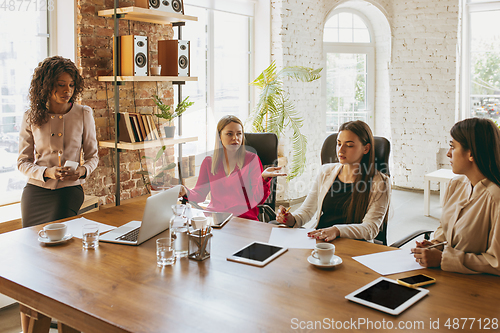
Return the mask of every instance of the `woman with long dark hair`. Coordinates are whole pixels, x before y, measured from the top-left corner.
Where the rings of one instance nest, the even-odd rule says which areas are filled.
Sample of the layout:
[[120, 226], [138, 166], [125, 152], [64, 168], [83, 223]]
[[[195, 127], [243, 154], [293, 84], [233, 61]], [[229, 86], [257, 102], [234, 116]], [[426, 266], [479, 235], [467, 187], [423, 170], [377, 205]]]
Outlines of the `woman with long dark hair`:
[[[98, 149], [93, 111], [90, 107], [74, 104], [78, 96], [84, 89], [83, 79], [73, 61], [55, 55], [42, 61], [34, 71], [29, 91], [30, 108], [24, 115], [20, 129], [19, 152], [17, 163], [18, 169], [29, 178], [21, 199], [22, 221], [24, 227], [40, 224], [76, 215], [84, 200], [82, 184], [98, 164]], [[78, 166], [74, 168], [65, 166], [66, 161], [76, 162]]]
[[[454, 125], [450, 132], [452, 138], [447, 155], [450, 159], [453, 173], [460, 174], [451, 180], [445, 194], [440, 225], [434, 234], [434, 239], [430, 241], [417, 242], [417, 247], [412, 250], [416, 261], [425, 267], [440, 267], [444, 270], [463, 273], [487, 273], [500, 275], [500, 130], [490, 119], [470, 118], [459, 122]], [[425, 249], [431, 245], [447, 241], [446, 245], [431, 249]]]
[[228, 115], [221, 118], [218, 123], [217, 128], [215, 148], [212, 156], [207, 156], [202, 163], [196, 186], [190, 190], [184, 187], [181, 189], [180, 196], [187, 195], [190, 201], [199, 202], [204, 201], [210, 192], [211, 199], [208, 209], [223, 212], [230, 212], [237, 216], [254, 220], [258, 220], [258, 205], [266, 200], [270, 192], [270, 182], [273, 177], [286, 175], [280, 172], [281, 167], [270, 167], [263, 170], [262, 163], [257, 155], [246, 150], [243, 124], [240, 119], [232, 115]]
[[378, 234], [388, 210], [390, 193], [390, 185], [389, 178], [375, 169], [374, 139], [371, 130], [367, 124], [361, 121], [351, 121], [341, 125], [337, 138], [337, 155], [339, 162], [324, 164], [309, 193], [303, 204], [292, 214], [286, 212], [283, 206], [278, 207], [277, 221], [292, 227], [299, 227], [310, 221], [317, 215], [311, 227], [317, 229], [309, 233], [309, 236], [326, 241], [331, 241], [338, 237], [373, 240]]

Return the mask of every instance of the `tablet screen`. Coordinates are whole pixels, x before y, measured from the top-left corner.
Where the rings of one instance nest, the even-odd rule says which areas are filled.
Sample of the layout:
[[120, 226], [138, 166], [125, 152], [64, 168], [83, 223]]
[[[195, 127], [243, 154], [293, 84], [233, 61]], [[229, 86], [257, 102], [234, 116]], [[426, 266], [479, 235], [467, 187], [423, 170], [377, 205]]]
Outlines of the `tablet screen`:
[[353, 296], [369, 302], [374, 303], [394, 310], [395, 309], [419, 293], [420, 290], [411, 288], [384, 280], [379, 281], [379, 282], [355, 295]]
[[234, 254], [233, 256], [238, 257], [249, 259], [262, 262], [264, 261], [282, 249], [281, 247], [260, 243], [255, 242], [251, 244], [245, 248]]

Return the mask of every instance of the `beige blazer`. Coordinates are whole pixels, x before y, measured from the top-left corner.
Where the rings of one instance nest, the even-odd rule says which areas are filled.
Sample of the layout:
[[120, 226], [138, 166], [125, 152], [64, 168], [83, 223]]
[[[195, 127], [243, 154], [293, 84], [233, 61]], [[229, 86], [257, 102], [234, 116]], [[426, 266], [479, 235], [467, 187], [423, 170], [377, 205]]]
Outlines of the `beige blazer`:
[[456, 176], [449, 184], [446, 192], [440, 225], [434, 234], [435, 240], [441, 242], [447, 240], [448, 244], [444, 249], [440, 266], [443, 270], [470, 274], [475, 273], [487, 273], [500, 275], [500, 187], [485, 178], [473, 187], [469, 180], [466, 176]]
[[[387, 213], [390, 199], [391, 186], [389, 177], [378, 172], [373, 179], [368, 210], [363, 220], [358, 223], [334, 225], [340, 230], [340, 237], [358, 239], [373, 240], [377, 235], [383, 222], [384, 218]], [[331, 164], [324, 164], [312, 186], [309, 193], [304, 202], [293, 214], [296, 220], [295, 227], [300, 227], [310, 221], [306, 227], [315, 228], [317, 227], [324, 198], [342, 168], [342, 164], [337, 163]]]
[[44, 179], [43, 174], [48, 167], [57, 166], [59, 162], [57, 153], [61, 151], [61, 166], [68, 160], [80, 163], [80, 156], [83, 149], [83, 165], [86, 169], [86, 178], [97, 168], [98, 160], [98, 147], [93, 112], [90, 107], [75, 104], [66, 114], [49, 114], [48, 122], [39, 127], [28, 124], [27, 112], [24, 114], [20, 132], [19, 151], [17, 162], [18, 169], [29, 178], [28, 183], [48, 189], [54, 189], [81, 184], [85, 182], [84, 178], [73, 181], [63, 181], [52, 179]]

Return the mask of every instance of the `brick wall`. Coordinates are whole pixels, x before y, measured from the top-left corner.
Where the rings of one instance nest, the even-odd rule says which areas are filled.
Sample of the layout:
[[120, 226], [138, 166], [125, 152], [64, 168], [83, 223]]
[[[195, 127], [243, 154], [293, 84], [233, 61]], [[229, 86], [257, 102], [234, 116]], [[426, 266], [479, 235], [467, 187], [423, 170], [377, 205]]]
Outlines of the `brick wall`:
[[423, 188], [423, 176], [436, 169], [436, 152], [441, 148], [447, 146], [449, 131], [455, 120], [456, 62], [456, 53], [458, 21], [458, 0], [444, 0], [440, 1], [392, 1], [393, 41], [392, 61], [390, 69], [392, 138], [394, 167], [393, 172], [394, 183], [400, 186], [418, 188]]
[[[324, 66], [322, 54], [322, 29], [328, 14], [340, 5], [360, 10], [368, 17], [375, 29], [377, 70], [375, 107], [376, 111], [375, 133], [391, 138], [393, 167], [391, 171], [395, 185], [413, 188], [423, 188], [423, 175], [436, 169], [436, 152], [447, 145], [449, 130], [455, 121], [455, 92], [456, 52], [458, 21], [458, 0], [424, 1], [389, 0], [381, 1], [342, 1], [320, 0], [309, 1], [293, 0], [274, 0], [272, 4], [272, 58], [280, 65], [302, 65], [314, 67]], [[302, 132], [308, 136], [308, 171], [296, 180], [283, 185], [279, 200], [295, 198], [306, 195], [310, 182], [314, 179], [319, 162], [319, 153], [325, 133], [324, 112], [320, 98], [320, 83], [307, 85], [289, 80], [287, 85], [297, 109], [301, 111], [305, 120]], [[381, 24], [387, 25], [383, 30], [379, 29]]]
[[[113, 19], [100, 17], [96, 14], [100, 10], [113, 8], [114, 0], [77, 0], [77, 65], [81, 70], [85, 80], [86, 88], [83, 94], [81, 103], [92, 107], [94, 111], [98, 140], [109, 140], [114, 139], [114, 87], [112, 83], [101, 82], [97, 81], [98, 75], [112, 75], [113, 40], [114, 26]], [[128, 82], [120, 87], [120, 112], [127, 112], [154, 113], [155, 105], [150, 96], [155, 93], [159, 95], [167, 104], [173, 104], [173, 89], [171, 83], [159, 82]], [[126, 151], [120, 153], [121, 199], [127, 199], [148, 193], [142, 176], [134, 173], [142, 169], [152, 169], [152, 165], [148, 163], [141, 157], [145, 155], [152, 156], [156, 155], [157, 148], [148, 150]], [[111, 203], [115, 201], [114, 195], [115, 191], [116, 172], [114, 166], [114, 150], [100, 147], [99, 152], [100, 159], [98, 167], [90, 176], [84, 187], [86, 194], [99, 196], [101, 204]], [[123, 20], [119, 20], [119, 35], [145, 35], [149, 37], [149, 65], [157, 65], [157, 39], [172, 39], [173, 33], [171, 25], [161, 25]], [[164, 157], [157, 164], [173, 162], [174, 146], [168, 148]], [[130, 6], [135, 3], [131, 1], [120, 1], [120, 7]], [[165, 180], [169, 180], [173, 174], [172, 170]]]

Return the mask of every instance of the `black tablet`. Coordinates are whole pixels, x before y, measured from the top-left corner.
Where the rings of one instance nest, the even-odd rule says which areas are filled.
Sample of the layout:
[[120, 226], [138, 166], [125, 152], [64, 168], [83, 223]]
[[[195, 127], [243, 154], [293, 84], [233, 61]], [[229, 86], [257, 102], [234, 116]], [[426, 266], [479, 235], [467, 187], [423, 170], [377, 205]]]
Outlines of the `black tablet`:
[[248, 264], [258, 266], [264, 266], [276, 258], [283, 253], [287, 251], [287, 248], [285, 248], [265, 243], [258, 242], [254, 242], [249, 245], [239, 250], [226, 259], [228, 260]]
[[428, 294], [428, 290], [420, 288], [411, 288], [402, 285], [393, 280], [383, 277], [381, 277], [368, 284], [348, 295], [344, 297], [351, 301], [356, 302], [393, 315], [398, 315], [419, 300]]

